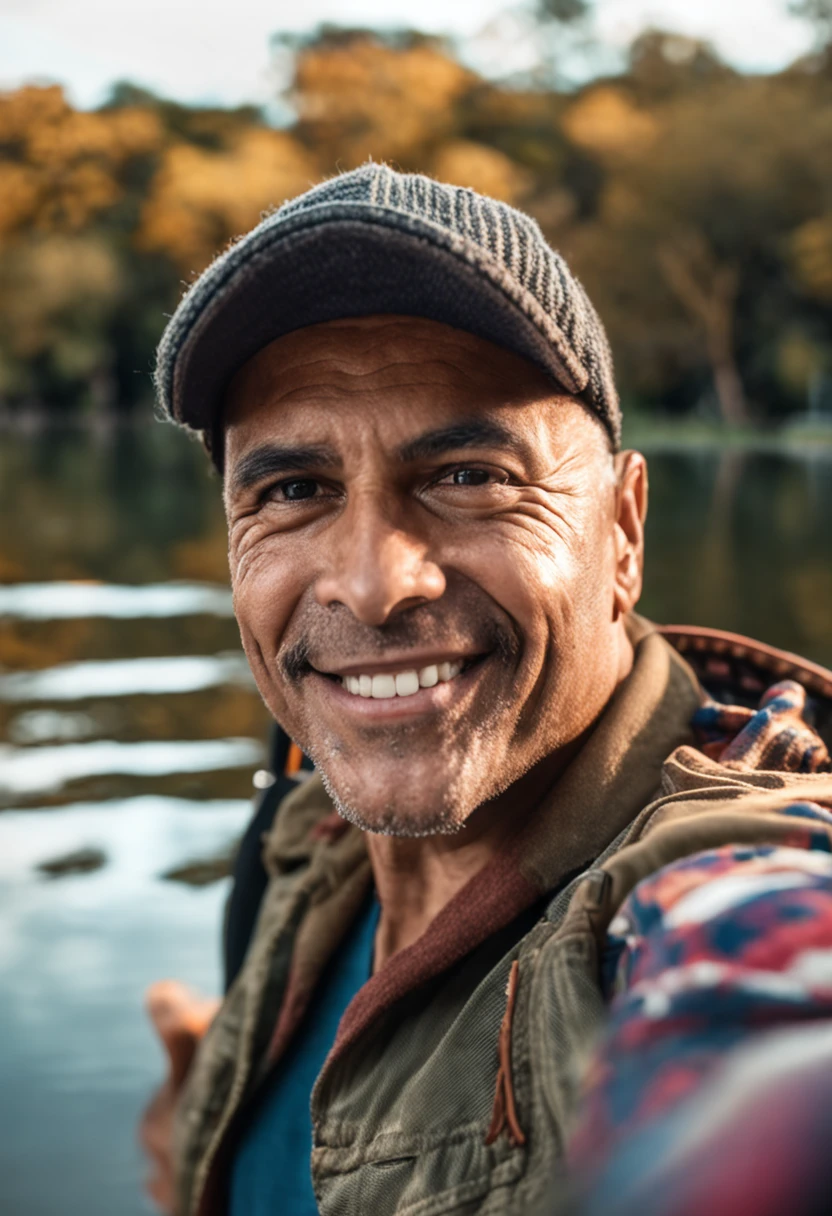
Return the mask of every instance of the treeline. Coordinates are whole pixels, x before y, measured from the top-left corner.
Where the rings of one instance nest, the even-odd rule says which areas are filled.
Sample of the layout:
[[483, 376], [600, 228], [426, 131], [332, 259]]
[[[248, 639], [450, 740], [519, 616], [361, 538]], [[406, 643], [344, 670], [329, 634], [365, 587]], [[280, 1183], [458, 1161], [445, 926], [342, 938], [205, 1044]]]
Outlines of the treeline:
[[76, 112], [58, 87], [29, 87], [0, 96], [0, 412], [106, 412], [146, 406], [155, 342], [184, 286], [225, 244], [257, 221], [261, 213], [327, 175], [374, 158], [494, 194], [530, 211], [583, 280], [609, 327], [624, 401], [647, 410], [712, 412], [733, 423], [763, 422], [825, 404], [832, 389], [832, 52], [820, 52], [773, 76], [738, 74], [701, 43], [669, 33], [647, 32], [632, 47], [626, 72], [573, 90], [495, 85], [464, 66], [444, 43], [418, 35], [325, 30], [293, 46], [292, 124], [274, 130], [256, 109], [188, 109], [124, 84], [98, 112]]

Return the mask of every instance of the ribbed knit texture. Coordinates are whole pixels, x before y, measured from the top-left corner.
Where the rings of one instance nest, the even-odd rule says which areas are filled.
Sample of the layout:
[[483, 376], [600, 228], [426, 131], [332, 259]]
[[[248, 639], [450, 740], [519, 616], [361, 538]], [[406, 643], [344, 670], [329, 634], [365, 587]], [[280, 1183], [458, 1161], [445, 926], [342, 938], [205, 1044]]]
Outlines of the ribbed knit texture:
[[[473, 273], [473, 287], [466, 290], [466, 306], [476, 312], [477, 278], [490, 299], [491, 318], [479, 332], [538, 362], [564, 390], [581, 398], [599, 416], [616, 448], [620, 438], [620, 413], [609, 347], [602, 324], [584, 291], [561, 256], [547, 244], [537, 223], [519, 210], [470, 190], [440, 183], [421, 175], [401, 174], [383, 165], [370, 164], [322, 183], [279, 208], [217, 258], [189, 289], [167, 326], [159, 347], [155, 379], [160, 407], [175, 420], [199, 429], [210, 426], [225, 384], [216, 383], [222, 371], [227, 377], [252, 355], [250, 329], [245, 339], [233, 338], [221, 369], [215, 351], [223, 333], [223, 310], [244, 309], [256, 293], [263, 297], [262, 281], [273, 259], [277, 276], [301, 238], [316, 229], [332, 231], [329, 240], [349, 242], [356, 223], [382, 241], [401, 246], [401, 236], [411, 237], [414, 248], [434, 249], [434, 258], [425, 257], [425, 274], [437, 277], [435, 320], [448, 320], [443, 292], [444, 274], [437, 266], [436, 250], [452, 274]], [[362, 282], [360, 262], [354, 276], [355, 312], [347, 298], [341, 315], [363, 315], [372, 304], [372, 285]], [[265, 328], [260, 305], [256, 327], [263, 344], [298, 326], [275, 312], [275, 333]], [[194, 369], [207, 357], [200, 344], [213, 352], [212, 401], [206, 401], [206, 383]], [[505, 341], [493, 322], [494, 298], [506, 314]], [[402, 281], [400, 312], [407, 314], [410, 285]], [[458, 281], [444, 293], [453, 304], [460, 298]], [[350, 290], [341, 277], [337, 284], [340, 299]], [[323, 299], [321, 321], [332, 317]], [[321, 261], [316, 252], [296, 256]], [[385, 283], [386, 299], [397, 285]], [[427, 316], [428, 311], [422, 303], [414, 311]], [[518, 340], [518, 324], [526, 335]], [[281, 309], [292, 303], [281, 299]]]

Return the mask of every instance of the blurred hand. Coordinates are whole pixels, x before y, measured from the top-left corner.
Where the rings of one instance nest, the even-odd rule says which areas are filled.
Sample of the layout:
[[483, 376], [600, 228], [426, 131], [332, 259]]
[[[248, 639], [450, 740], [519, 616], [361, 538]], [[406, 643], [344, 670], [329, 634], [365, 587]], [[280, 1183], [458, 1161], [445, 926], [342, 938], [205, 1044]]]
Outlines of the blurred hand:
[[154, 1096], [143, 1114], [139, 1128], [140, 1142], [149, 1159], [149, 1170], [146, 1182], [146, 1192], [163, 1213], [172, 1215], [175, 1210], [172, 1158], [172, 1130], [175, 1107], [197, 1047], [219, 1007], [220, 1000], [202, 996], [178, 981], [164, 980], [151, 985], [146, 994], [145, 1005], [151, 1021], [167, 1053], [168, 1076]]

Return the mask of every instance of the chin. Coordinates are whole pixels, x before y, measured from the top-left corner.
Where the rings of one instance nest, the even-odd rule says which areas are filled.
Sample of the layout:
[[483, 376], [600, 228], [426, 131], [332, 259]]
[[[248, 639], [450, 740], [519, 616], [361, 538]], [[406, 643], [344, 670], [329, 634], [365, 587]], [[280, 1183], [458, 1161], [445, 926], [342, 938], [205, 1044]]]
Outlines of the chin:
[[[381, 791], [375, 783], [372, 788], [365, 789], [329, 776], [324, 769], [319, 769], [323, 783], [339, 814], [363, 831], [380, 835], [413, 838], [455, 834], [461, 829], [475, 808], [467, 804], [462, 805], [436, 790], [429, 791], [426, 797], [415, 798], [406, 794], [400, 786]], [[408, 782], [409, 789], [413, 790], [413, 782]]]

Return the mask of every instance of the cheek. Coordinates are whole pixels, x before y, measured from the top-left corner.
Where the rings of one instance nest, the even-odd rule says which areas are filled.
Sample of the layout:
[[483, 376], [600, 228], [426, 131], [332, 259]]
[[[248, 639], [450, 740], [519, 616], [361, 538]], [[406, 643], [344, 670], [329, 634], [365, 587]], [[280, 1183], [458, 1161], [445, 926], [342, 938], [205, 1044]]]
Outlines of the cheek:
[[502, 527], [470, 533], [465, 544], [446, 554], [446, 560], [485, 591], [514, 621], [522, 641], [519, 681], [541, 689], [577, 673], [575, 669], [590, 670], [605, 652], [606, 632], [612, 618], [612, 586], [608, 544], [596, 518], [586, 518], [564, 535], [547, 528]]
[[576, 603], [584, 594], [586, 560], [583, 542], [570, 544], [562, 537], [546, 531], [537, 531], [511, 526], [502, 526], [491, 531], [484, 529], [469, 536], [465, 544], [447, 555], [448, 563], [482, 588], [514, 621], [521, 636], [525, 660], [532, 661], [547, 647], [553, 630], [561, 631], [571, 619]]
[[[253, 537], [249, 535], [243, 544], [231, 544], [230, 563], [234, 609], [245, 648], [253, 664], [259, 660], [268, 664], [266, 673], [271, 681], [273, 677], [271, 662], [283, 639], [296, 606], [306, 586], [304, 554], [284, 536], [269, 536]], [[255, 674], [260, 684], [264, 672], [255, 669]]]

